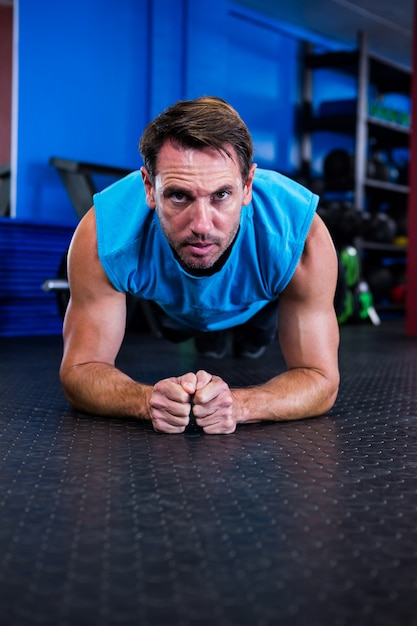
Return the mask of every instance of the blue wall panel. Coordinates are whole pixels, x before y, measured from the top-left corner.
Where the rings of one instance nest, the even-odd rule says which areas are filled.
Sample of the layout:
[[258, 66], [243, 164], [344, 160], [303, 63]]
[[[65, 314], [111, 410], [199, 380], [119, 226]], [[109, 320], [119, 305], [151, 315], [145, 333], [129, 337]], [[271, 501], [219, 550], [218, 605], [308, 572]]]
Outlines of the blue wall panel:
[[[187, 0], [152, 0], [150, 12], [150, 19], [149, 92], [149, 103], [148, 120], [152, 119], [172, 103], [185, 97], [186, 30], [187, 26]], [[197, 4], [201, 0], [196, 0]]]
[[17, 182], [16, 217], [23, 219], [69, 223], [74, 221], [74, 212], [56, 173], [48, 164], [49, 157], [56, 156], [132, 168], [138, 166], [137, 144], [145, 119], [147, 95], [147, 59], [148, 2], [131, 0], [115, 3], [111, 0], [74, 0], [64, 3], [57, 3], [46, 0], [19, 0], [19, 44]]
[[258, 21], [235, 10], [229, 15], [229, 33], [227, 63], [226, 97], [239, 111], [251, 130], [255, 147], [255, 161], [261, 166], [288, 172], [293, 171], [299, 164], [294, 162], [295, 120], [297, 101], [299, 89], [299, 73], [297, 65], [299, 42], [266, 22]]
[[227, 55], [228, 51], [227, 43], [230, 27], [228, 10], [230, 5], [224, 0], [212, 0], [208, 2], [201, 0], [188, 0], [187, 7], [186, 52], [185, 87], [187, 98], [193, 98], [203, 95], [212, 95], [225, 96], [225, 91], [227, 76], [228, 59]]
[[74, 0], [68, 3], [52, 3], [48, 0], [19, 0], [19, 49], [16, 187], [16, 216], [20, 219], [67, 224], [75, 224], [75, 214], [57, 173], [48, 163], [51, 155], [135, 169], [141, 164], [136, 145], [145, 124], [172, 102], [205, 94], [216, 94], [227, 99], [239, 110], [254, 136], [258, 164], [290, 172], [297, 168], [298, 158], [295, 118], [299, 83], [299, 35], [291, 35], [276, 23], [224, 0], [125, 0], [116, 4], [111, 0]]

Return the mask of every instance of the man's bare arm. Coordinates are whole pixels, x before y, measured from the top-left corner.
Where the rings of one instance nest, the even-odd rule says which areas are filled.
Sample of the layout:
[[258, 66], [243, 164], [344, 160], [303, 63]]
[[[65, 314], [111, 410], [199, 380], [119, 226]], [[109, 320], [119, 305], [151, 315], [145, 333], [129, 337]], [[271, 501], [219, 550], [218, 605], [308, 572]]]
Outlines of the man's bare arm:
[[280, 297], [279, 322], [279, 338], [282, 351], [288, 370], [263, 384], [248, 388], [230, 389], [219, 377], [212, 377], [206, 373], [197, 373], [198, 389], [195, 395], [193, 410], [199, 424], [210, 432], [233, 432], [232, 417], [235, 423], [248, 423], [263, 420], [294, 420], [323, 414], [332, 407], [337, 396], [339, 381], [338, 356], [339, 330], [334, 308], [334, 294], [337, 277], [337, 260], [332, 241], [320, 218], [316, 216], [307, 239], [305, 250], [292, 280]]
[[60, 370], [60, 378], [69, 401], [77, 408], [84, 411], [106, 415], [133, 415], [145, 412], [149, 401], [149, 388], [138, 385], [130, 378], [115, 368], [115, 360], [124, 337], [126, 312], [126, 296], [113, 288], [105, 275], [98, 258], [96, 240], [94, 211], [90, 210], [80, 223], [72, 240], [69, 252], [68, 274], [71, 292], [71, 296], [64, 322], [64, 352]]
[[90, 210], [78, 227], [70, 247], [69, 256], [69, 277], [71, 296], [64, 323], [64, 353], [60, 370], [60, 376], [67, 398], [75, 408], [90, 413], [110, 416], [152, 419], [155, 429], [167, 432], [182, 432], [188, 423], [190, 411], [190, 391], [194, 391], [195, 375], [191, 373], [159, 381], [153, 386], [135, 381], [115, 366], [115, 361], [124, 337], [126, 317], [126, 295], [115, 290], [108, 280], [98, 259], [94, 210]]
[[280, 298], [279, 321], [279, 342], [288, 370], [261, 386], [251, 390], [234, 391], [239, 409], [238, 421], [249, 422], [261, 417], [274, 420], [289, 420], [321, 415], [332, 407], [337, 397], [339, 382], [338, 353], [339, 339], [339, 330], [334, 307], [334, 295], [337, 278], [337, 260], [332, 241], [320, 218], [316, 215], [307, 239], [305, 250], [292, 280]]

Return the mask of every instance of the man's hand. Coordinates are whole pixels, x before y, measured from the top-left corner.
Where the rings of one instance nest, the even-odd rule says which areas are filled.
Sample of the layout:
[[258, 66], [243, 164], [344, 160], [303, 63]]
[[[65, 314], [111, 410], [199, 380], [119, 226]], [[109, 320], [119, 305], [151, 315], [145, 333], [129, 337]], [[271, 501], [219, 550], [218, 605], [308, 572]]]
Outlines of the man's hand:
[[193, 405], [193, 413], [196, 419], [196, 423], [208, 434], [226, 434], [233, 433], [236, 428], [236, 422], [234, 416], [234, 399], [231, 391], [228, 385], [218, 376], [214, 376], [203, 370], [199, 370], [196, 375], [196, 389], [192, 399]]
[[178, 377], [171, 377], [157, 382], [153, 388], [150, 401], [150, 413], [153, 426], [155, 431], [167, 433], [182, 433], [188, 425], [191, 411], [191, 399], [196, 389], [197, 381], [197, 376], [193, 373], [188, 373]]

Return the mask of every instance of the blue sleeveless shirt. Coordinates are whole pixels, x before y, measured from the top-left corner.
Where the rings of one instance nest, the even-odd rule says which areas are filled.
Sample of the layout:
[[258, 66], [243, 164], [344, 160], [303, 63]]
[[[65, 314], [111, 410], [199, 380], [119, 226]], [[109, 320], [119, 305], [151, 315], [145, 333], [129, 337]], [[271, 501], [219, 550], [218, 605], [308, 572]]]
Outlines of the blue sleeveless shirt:
[[154, 301], [171, 317], [178, 322], [201, 331], [221, 330], [244, 323], [268, 303], [278, 298], [291, 279], [302, 254], [306, 239], [318, 202], [318, 197], [301, 185], [276, 172], [256, 169], [251, 204], [242, 207], [239, 231], [229, 256], [223, 267], [211, 276], [194, 276], [182, 268], [176, 259], [161, 229], [157, 213], [146, 204], [145, 192], [140, 171], [134, 172], [94, 196], [99, 260], [108, 278], [116, 290]]

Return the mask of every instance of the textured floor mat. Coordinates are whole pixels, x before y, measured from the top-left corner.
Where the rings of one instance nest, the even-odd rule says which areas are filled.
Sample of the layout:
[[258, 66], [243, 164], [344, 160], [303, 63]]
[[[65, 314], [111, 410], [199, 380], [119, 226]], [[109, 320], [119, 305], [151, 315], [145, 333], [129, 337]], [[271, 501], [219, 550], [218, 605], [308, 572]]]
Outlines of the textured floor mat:
[[[194, 426], [182, 435], [157, 435], [148, 423], [84, 416], [72, 410], [64, 399], [57, 376], [61, 350], [60, 338], [4, 339], [0, 341], [1, 406], [0, 411], [0, 623], [9, 626], [54, 625], [207, 626], [417, 626], [417, 340], [406, 339], [401, 324], [387, 322], [379, 328], [364, 326], [343, 327], [340, 355], [342, 386], [336, 406], [327, 416], [291, 423], [247, 425], [228, 436], [207, 436]], [[148, 382], [201, 367], [222, 376], [232, 385], [248, 385], [264, 381], [283, 367], [278, 349], [272, 346], [260, 361], [198, 359], [189, 343], [177, 346], [139, 334], [128, 336], [119, 358], [119, 367]]]

